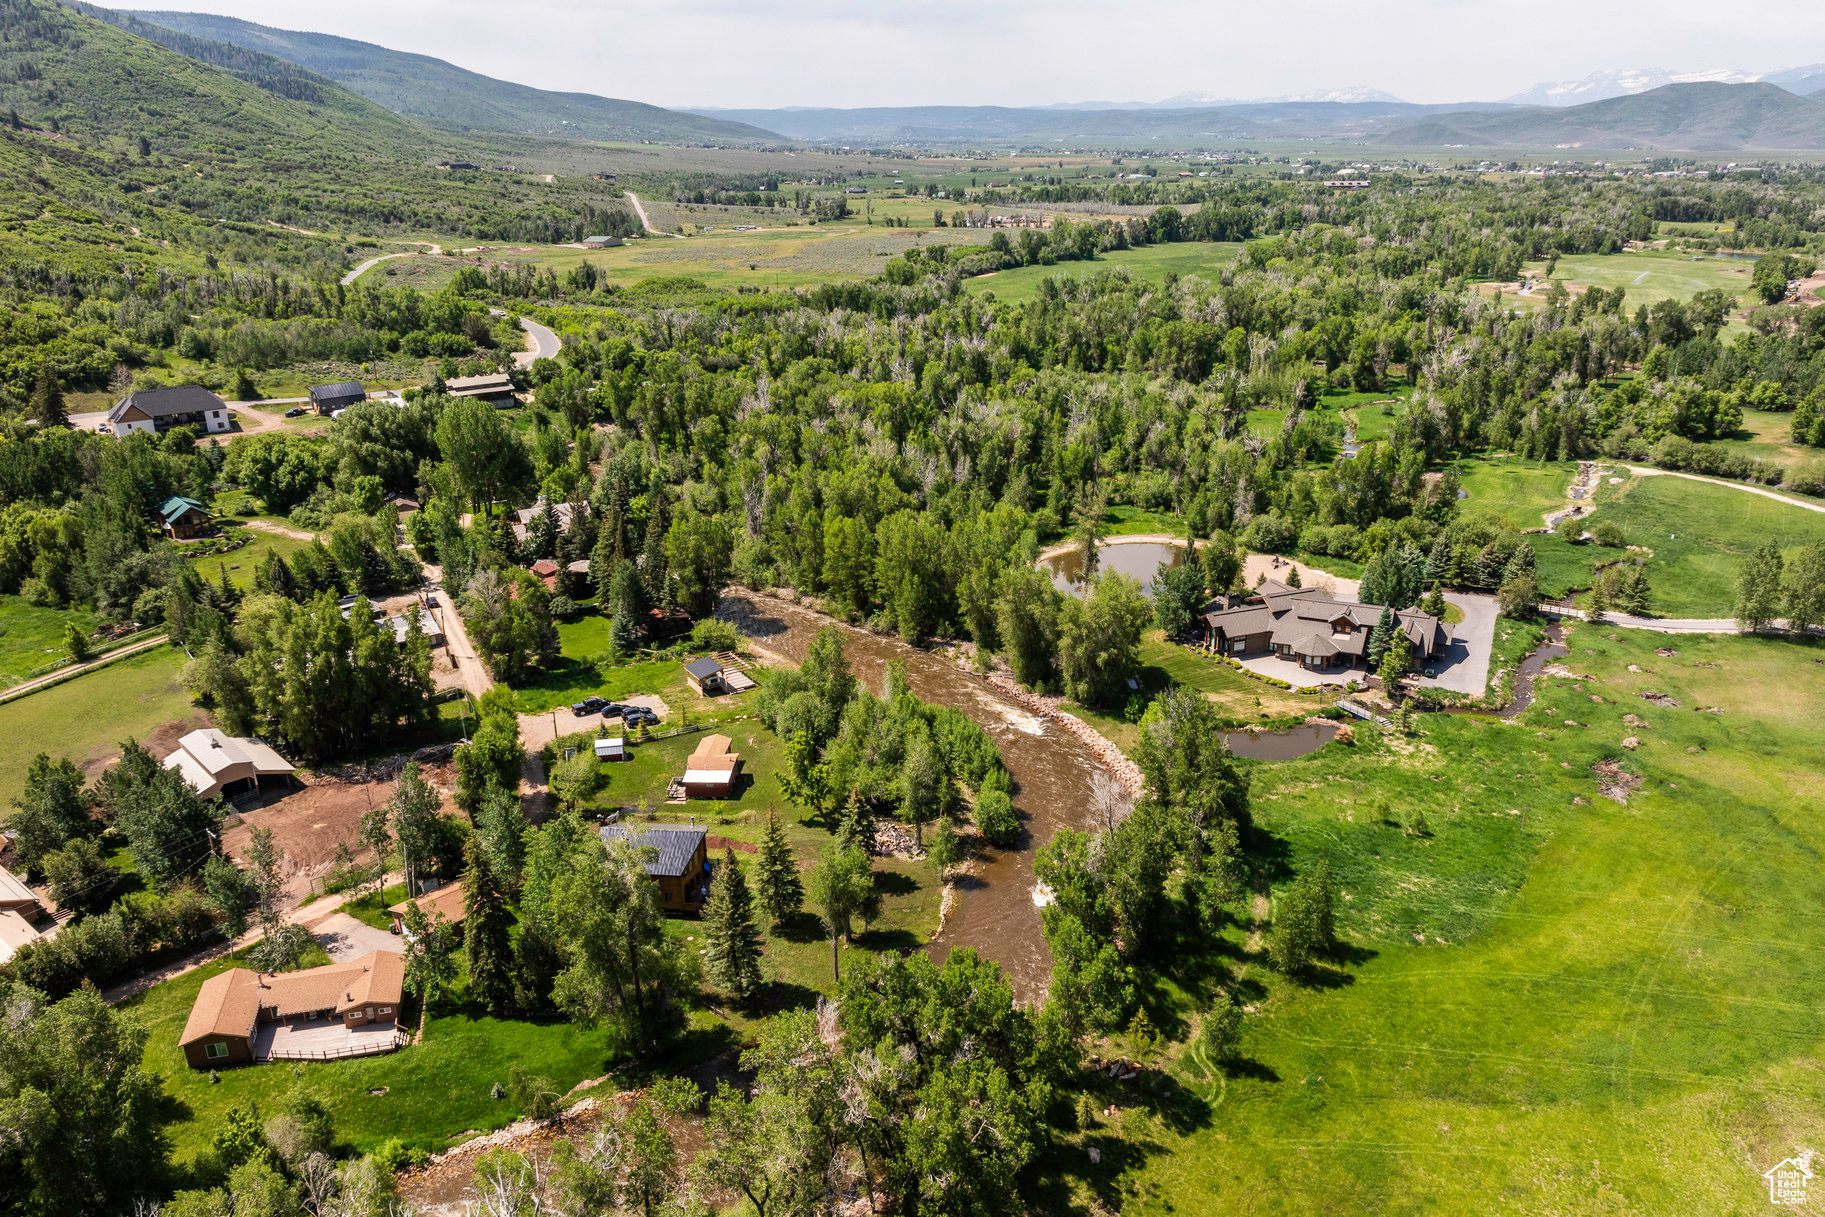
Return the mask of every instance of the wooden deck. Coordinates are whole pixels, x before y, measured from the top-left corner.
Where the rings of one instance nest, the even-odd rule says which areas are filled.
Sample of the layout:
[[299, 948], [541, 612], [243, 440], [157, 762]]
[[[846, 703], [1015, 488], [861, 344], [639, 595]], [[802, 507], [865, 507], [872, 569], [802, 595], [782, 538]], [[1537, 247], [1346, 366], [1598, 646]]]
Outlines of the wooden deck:
[[392, 1020], [380, 1021], [352, 1028], [331, 1020], [292, 1021], [263, 1023], [257, 1028], [253, 1047], [254, 1061], [263, 1063], [278, 1060], [325, 1060], [392, 1052], [408, 1040]]

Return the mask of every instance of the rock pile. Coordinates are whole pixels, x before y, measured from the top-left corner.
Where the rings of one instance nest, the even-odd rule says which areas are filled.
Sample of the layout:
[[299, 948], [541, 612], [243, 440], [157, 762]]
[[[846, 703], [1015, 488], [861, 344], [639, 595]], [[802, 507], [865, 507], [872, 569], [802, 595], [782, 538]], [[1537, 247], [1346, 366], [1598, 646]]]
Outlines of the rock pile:
[[1080, 719], [1058, 708], [1058, 699], [1037, 696], [1007, 678], [997, 675], [988, 676], [988, 682], [1009, 699], [1049, 721], [1056, 723], [1076, 736], [1097, 759], [1137, 798], [1144, 791], [1145, 782], [1137, 766], [1110, 741]]

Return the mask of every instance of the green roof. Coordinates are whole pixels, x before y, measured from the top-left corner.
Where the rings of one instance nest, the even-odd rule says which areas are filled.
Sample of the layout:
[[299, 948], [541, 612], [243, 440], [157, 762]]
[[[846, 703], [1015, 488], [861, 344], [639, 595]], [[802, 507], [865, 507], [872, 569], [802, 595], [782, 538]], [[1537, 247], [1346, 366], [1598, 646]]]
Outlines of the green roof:
[[172, 523], [185, 514], [192, 511], [200, 512], [206, 515], [210, 514], [207, 507], [196, 500], [183, 496], [173, 496], [161, 503], [157, 511], [167, 523]]

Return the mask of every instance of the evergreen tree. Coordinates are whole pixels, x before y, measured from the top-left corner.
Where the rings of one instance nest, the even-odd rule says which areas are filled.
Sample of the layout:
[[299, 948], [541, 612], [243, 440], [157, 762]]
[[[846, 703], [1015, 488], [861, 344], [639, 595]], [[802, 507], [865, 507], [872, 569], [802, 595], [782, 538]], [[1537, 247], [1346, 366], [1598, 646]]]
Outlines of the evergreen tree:
[[663, 487], [656, 482], [649, 495], [650, 501], [648, 523], [640, 564], [640, 577], [648, 604], [664, 608], [671, 606], [668, 586], [665, 542], [669, 524], [669, 514], [665, 503]]
[[465, 895], [464, 948], [469, 974], [469, 991], [497, 1017], [511, 1009], [514, 1000], [513, 955], [510, 932], [511, 919], [505, 895], [487, 854], [472, 835], [465, 847], [466, 868], [462, 879]]
[[767, 811], [766, 825], [759, 854], [757, 881], [759, 905], [771, 924], [778, 927], [801, 911], [804, 895], [795, 858], [784, 834], [783, 827], [775, 809], [770, 805]]
[[1402, 679], [1411, 667], [1411, 644], [1405, 632], [1396, 630], [1388, 647], [1377, 668], [1377, 673], [1388, 696], [1392, 698], [1398, 695]]
[[454, 983], [456, 972], [451, 941], [451, 926], [441, 913], [428, 917], [416, 901], [407, 904], [404, 919], [404, 990], [421, 1003], [421, 1019], [440, 1001]]
[[1522, 540], [1504, 568], [1502, 577], [1504, 584], [1525, 575], [1534, 575], [1537, 569], [1536, 557], [1532, 544]]
[[1779, 548], [1772, 543], [1767, 543], [1755, 549], [1744, 562], [1738, 577], [1735, 616], [1740, 627], [1746, 632], [1755, 633], [1766, 629], [1775, 619], [1780, 607], [1783, 567], [1783, 560]]
[[731, 847], [725, 851], [721, 866], [714, 877], [708, 902], [703, 912], [703, 925], [706, 945], [705, 966], [711, 980], [738, 1001], [747, 1001], [760, 986], [761, 935], [755, 924], [752, 897], [743, 870]]
[[1396, 617], [1392, 608], [1385, 606], [1370, 635], [1366, 649], [1366, 663], [1372, 670], [1379, 667], [1389, 648], [1396, 630]]
[[1303, 585], [1297, 565], [1291, 565], [1285, 580], [1285, 585], [1290, 588], [1299, 588]]
[[643, 633], [643, 609], [640, 580], [632, 562], [622, 561], [615, 566], [611, 579], [609, 592], [603, 606], [611, 618], [610, 635], [611, 647], [617, 656], [631, 655], [639, 649]]
[[67, 425], [67, 416], [62, 386], [55, 372], [48, 362], [40, 365], [30, 400], [30, 406], [41, 429]]
[[1453, 548], [1449, 535], [1445, 532], [1441, 532], [1432, 547], [1423, 572], [1425, 580], [1435, 585], [1445, 582], [1451, 573]]
[[1442, 619], [1445, 613], [1447, 604], [1442, 591], [1438, 584], [1434, 583], [1430, 591], [1420, 605], [1421, 611], [1436, 618]]
[[1651, 590], [1644, 565], [1640, 563], [1632, 563], [1623, 579], [1619, 594], [1619, 601], [1629, 613], [1639, 615], [1647, 613], [1651, 606]]

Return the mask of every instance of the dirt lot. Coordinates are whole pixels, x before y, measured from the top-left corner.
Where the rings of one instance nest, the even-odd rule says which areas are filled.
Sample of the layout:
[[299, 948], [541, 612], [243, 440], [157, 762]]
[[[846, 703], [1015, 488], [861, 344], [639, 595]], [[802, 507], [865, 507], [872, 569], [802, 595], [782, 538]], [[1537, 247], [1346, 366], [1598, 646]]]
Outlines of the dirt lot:
[[[344, 783], [323, 781], [289, 793], [258, 809], [240, 814], [240, 823], [224, 833], [223, 847], [238, 861], [243, 861], [253, 828], [268, 828], [286, 855], [288, 871], [287, 892], [290, 903], [300, 903], [310, 897], [312, 881], [320, 878], [336, 863], [337, 847], [345, 842], [354, 850], [358, 841], [360, 820], [371, 807], [383, 806], [394, 790], [394, 780]], [[453, 777], [449, 764], [422, 766], [425, 778], [444, 796], [444, 814], [459, 814], [452, 799]], [[358, 851], [356, 857], [372, 858]]]
[[[156, 757], [163, 757], [175, 750], [179, 739], [192, 731], [212, 725], [207, 716], [200, 708], [186, 718], [171, 720], [160, 724], [139, 741]], [[77, 767], [91, 783], [121, 758], [119, 744], [111, 744], [94, 751], [76, 761]]]

